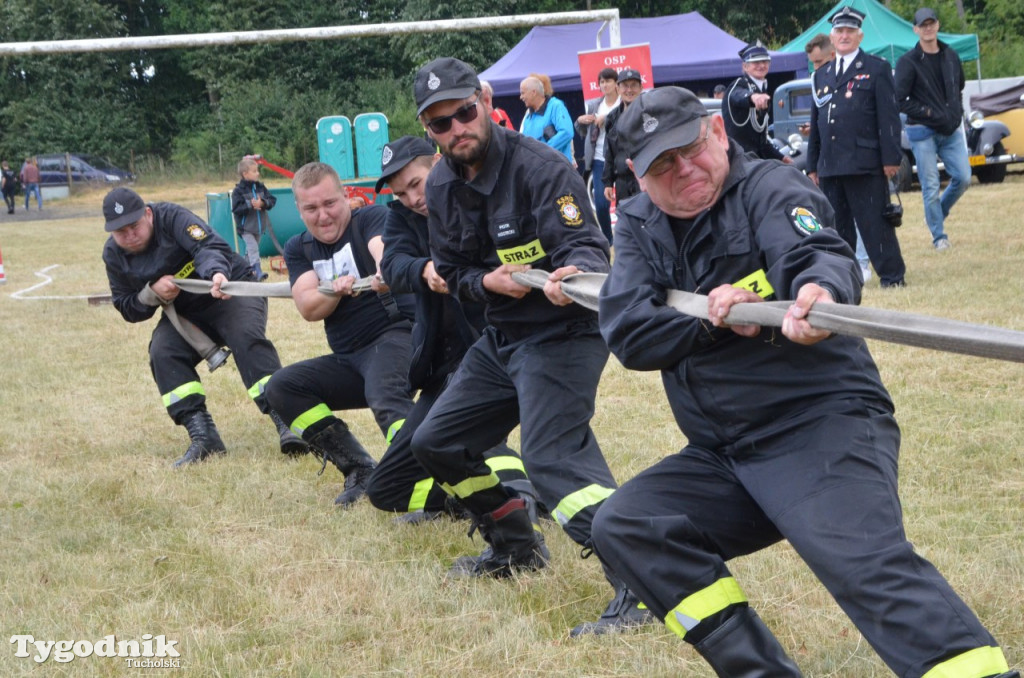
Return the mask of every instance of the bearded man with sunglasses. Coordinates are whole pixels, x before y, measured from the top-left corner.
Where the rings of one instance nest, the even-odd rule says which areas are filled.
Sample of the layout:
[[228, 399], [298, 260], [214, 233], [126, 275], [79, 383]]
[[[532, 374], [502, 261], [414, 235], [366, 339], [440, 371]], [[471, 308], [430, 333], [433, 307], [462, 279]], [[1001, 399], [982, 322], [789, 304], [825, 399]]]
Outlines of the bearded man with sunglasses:
[[[787, 539], [894, 673], [902, 678], [1013, 676], [1000, 647], [934, 567], [917, 554], [905, 535], [897, 490], [899, 434], [892, 403], [864, 341], [813, 328], [805, 318], [815, 304], [858, 303], [862, 285], [852, 250], [832, 227], [835, 217], [828, 201], [800, 171], [781, 163], [748, 156], [690, 91], [667, 86], [642, 94], [617, 123], [631, 166], [646, 192], [622, 205], [616, 236], [616, 260], [600, 295], [600, 327], [613, 353], [631, 370], [660, 370], [668, 399], [688, 445], [627, 482], [603, 504], [592, 526], [595, 551], [672, 631], [694, 646], [720, 676], [801, 676], [799, 669], [749, 604], [726, 562]], [[781, 331], [752, 325], [729, 325], [726, 319], [732, 304], [791, 300]], [[665, 304], [669, 289], [705, 293], [710, 322], [682, 314]]]
[[[413, 80], [418, 117], [444, 155], [427, 179], [426, 198], [431, 255], [437, 272], [458, 299], [485, 304], [489, 327], [468, 350], [451, 382], [412, 437], [412, 452], [433, 477], [468, 509], [488, 546], [481, 555], [460, 558], [451, 570], [456, 575], [505, 577], [546, 566], [547, 553], [530, 517], [530, 502], [503, 484], [484, 460], [484, 452], [502, 441], [516, 425], [521, 425], [521, 458], [541, 500], [571, 539], [587, 547], [591, 523], [598, 507], [617, 487], [590, 427], [598, 382], [608, 356], [593, 312], [574, 304], [561, 292], [561, 278], [579, 271], [608, 272], [609, 248], [590, 209], [583, 180], [558, 152], [542, 143], [493, 124], [482, 110], [478, 77], [469, 65], [455, 58], [440, 58], [423, 66]], [[579, 625], [572, 634], [604, 632], [647, 621], [647, 614], [613, 574], [606, 572], [617, 594], [600, 620]], [[551, 272], [543, 292], [517, 283], [510, 275], [533, 267]]]

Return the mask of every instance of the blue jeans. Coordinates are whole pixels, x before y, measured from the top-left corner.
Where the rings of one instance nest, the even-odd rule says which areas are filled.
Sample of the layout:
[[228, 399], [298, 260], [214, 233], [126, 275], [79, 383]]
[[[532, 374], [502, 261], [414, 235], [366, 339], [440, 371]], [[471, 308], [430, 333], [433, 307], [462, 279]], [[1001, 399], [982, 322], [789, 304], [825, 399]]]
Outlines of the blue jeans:
[[613, 238], [610, 214], [610, 202], [604, 197], [604, 186], [602, 178], [604, 166], [604, 161], [594, 159], [592, 163], [591, 175], [592, 179], [593, 199], [596, 213], [600, 228], [611, 245]]
[[25, 209], [28, 210], [29, 206], [30, 197], [34, 192], [39, 210], [42, 208], [42, 202], [41, 191], [38, 183], [27, 183], [25, 186]]
[[[926, 221], [935, 243], [946, 237], [944, 230], [944, 220], [953, 206], [970, 185], [971, 170], [963, 127], [961, 127], [948, 136], [937, 133], [924, 140], [911, 142], [918, 170], [918, 176], [921, 186]], [[941, 187], [937, 163], [940, 158], [951, 181], [940, 196], [939, 192]]]

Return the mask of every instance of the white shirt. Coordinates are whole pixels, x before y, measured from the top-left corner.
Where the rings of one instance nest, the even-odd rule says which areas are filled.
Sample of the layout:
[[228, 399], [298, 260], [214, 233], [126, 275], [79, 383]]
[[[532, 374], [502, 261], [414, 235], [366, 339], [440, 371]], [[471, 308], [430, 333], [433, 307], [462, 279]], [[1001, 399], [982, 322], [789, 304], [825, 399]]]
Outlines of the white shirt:
[[[603, 162], [604, 158], [605, 124], [602, 124], [599, 129], [599, 133], [595, 143], [594, 159]], [[599, 105], [595, 112], [595, 116], [602, 116], [606, 117], [609, 112], [619, 105], [620, 101], [618, 97], [611, 105], [607, 104], [606, 99], [602, 97]]]
[[845, 56], [837, 56], [837, 72], [840, 62], [842, 65], [841, 72], [845, 75], [853, 65], [854, 62], [860, 50], [858, 49]]

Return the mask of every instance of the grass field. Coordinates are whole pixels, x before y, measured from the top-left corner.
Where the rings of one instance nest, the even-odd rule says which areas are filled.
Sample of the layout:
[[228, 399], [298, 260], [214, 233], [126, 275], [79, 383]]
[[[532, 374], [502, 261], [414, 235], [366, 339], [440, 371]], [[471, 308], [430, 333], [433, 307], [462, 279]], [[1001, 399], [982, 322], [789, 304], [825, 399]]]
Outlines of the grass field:
[[[202, 676], [710, 676], [710, 670], [692, 650], [661, 626], [613, 637], [569, 641], [567, 629], [600, 613], [609, 594], [596, 559], [580, 560], [577, 547], [549, 523], [545, 530], [554, 558], [550, 569], [512, 581], [444, 581], [443, 574], [454, 557], [480, 547], [465, 538], [466, 524], [444, 521], [415, 528], [401, 527], [363, 501], [349, 512], [333, 509], [339, 474], [316, 475], [319, 465], [311, 458], [288, 462], [277, 450], [273, 426], [249, 402], [233, 365], [209, 374], [201, 367], [212, 413], [230, 450], [223, 458], [177, 472], [169, 466], [185, 449], [185, 430], [170, 425], [149, 373], [146, 354], [151, 324], [126, 324], [111, 306], [91, 306], [78, 296], [106, 292], [99, 193], [72, 197], [66, 205], [93, 211], [90, 218], [0, 222], [0, 248], [8, 282], [0, 288], [0, 628], [4, 639], [27, 633], [39, 640], [140, 640], [146, 633], [176, 641], [182, 669], [130, 669], [122, 659], [92, 656], [62, 663], [15, 657], [15, 644], [0, 643], [0, 675], [116, 676], [165, 672]], [[1001, 641], [1011, 665], [1024, 666], [1024, 398], [1024, 366], [874, 342], [870, 345], [895, 402], [903, 433], [901, 484], [907, 531], [921, 553], [934, 562]], [[904, 195], [905, 219], [899, 234], [908, 266], [906, 290], [881, 291], [875, 277], [865, 291], [863, 304], [1024, 330], [1022, 267], [1024, 254], [1024, 176], [1012, 173], [1003, 185], [972, 186], [946, 225], [955, 248], [943, 254], [932, 251], [918, 192]], [[734, 573], [759, 611], [808, 676], [886, 676], [887, 669], [786, 544], [733, 563]], [[612, 359], [602, 381], [594, 427], [620, 482], [682, 445], [655, 374], [626, 372]], [[269, 332], [286, 364], [327, 351], [321, 326], [303, 322], [289, 300], [273, 299]], [[226, 186], [139, 186], [144, 197], [177, 200], [204, 213], [203, 194]], [[375, 455], [385, 447], [370, 417], [362, 412], [345, 416]], [[18, 299], [11, 296], [42, 280], [33, 273], [50, 266], [51, 283]]]

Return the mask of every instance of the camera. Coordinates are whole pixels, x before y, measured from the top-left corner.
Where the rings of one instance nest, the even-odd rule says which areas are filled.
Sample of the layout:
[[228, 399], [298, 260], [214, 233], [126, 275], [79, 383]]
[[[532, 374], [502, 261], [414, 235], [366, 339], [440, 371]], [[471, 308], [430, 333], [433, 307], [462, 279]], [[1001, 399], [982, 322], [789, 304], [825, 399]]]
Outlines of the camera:
[[[894, 185], [891, 181], [888, 184], [889, 193], [888, 198], [888, 202], [883, 209], [882, 215], [888, 225], [893, 228], [901, 227], [903, 215], [902, 202]], [[895, 194], [896, 200], [894, 204], [892, 198]]]

